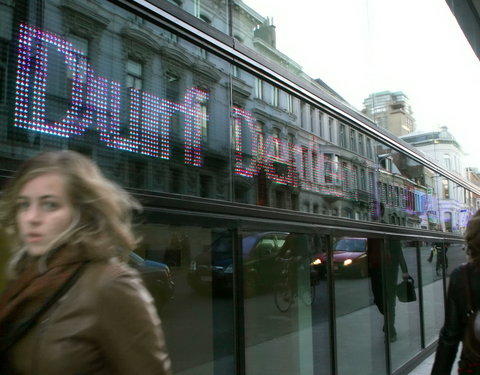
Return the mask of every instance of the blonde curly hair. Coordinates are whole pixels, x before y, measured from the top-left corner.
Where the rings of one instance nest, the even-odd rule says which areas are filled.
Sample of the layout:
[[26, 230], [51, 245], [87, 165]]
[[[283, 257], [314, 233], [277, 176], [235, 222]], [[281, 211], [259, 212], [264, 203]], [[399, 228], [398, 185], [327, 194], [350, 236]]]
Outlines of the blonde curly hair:
[[63, 150], [42, 153], [26, 161], [7, 185], [0, 200], [0, 221], [11, 242], [13, 254], [9, 264], [9, 275], [15, 275], [18, 264], [24, 257], [26, 250], [21, 241], [17, 224], [17, 197], [25, 183], [41, 175], [49, 173], [57, 173], [65, 179], [67, 194], [73, 207], [74, 218], [70, 226], [51, 244], [45, 258], [54, 249], [64, 245], [74, 245], [83, 251], [89, 259], [104, 259], [116, 256], [122, 256], [136, 247], [138, 240], [133, 232], [132, 225], [133, 211], [142, 209], [140, 204], [123, 189], [105, 177], [94, 162], [81, 154], [73, 151]]

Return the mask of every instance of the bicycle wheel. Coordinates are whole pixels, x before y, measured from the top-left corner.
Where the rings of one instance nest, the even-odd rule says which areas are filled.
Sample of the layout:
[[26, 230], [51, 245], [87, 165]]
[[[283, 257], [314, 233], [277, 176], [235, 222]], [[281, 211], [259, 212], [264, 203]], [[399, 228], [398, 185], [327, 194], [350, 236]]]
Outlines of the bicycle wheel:
[[315, 285], [311, 284], [300, 288], [299, 293], [300, 298], [305, 305], [309, 306], [313, 304], [315, 300], [316, 294], [316, 289]]
[[286, 283], [282, 283], [277, 286], [277, 287], [274, 294], [275, 304], [279, 311], [284, 312], [288, 311], [291, 306], [293, 302], [294, 295], [292, 290]]

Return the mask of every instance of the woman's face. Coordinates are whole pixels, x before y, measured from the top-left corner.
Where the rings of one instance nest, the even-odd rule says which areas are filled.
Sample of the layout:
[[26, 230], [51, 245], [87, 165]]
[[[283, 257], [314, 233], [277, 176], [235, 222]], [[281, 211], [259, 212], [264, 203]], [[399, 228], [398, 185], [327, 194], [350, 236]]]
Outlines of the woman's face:
[[73, 216], [73, 207], [66, 192], [66, 183], [64, 177], [57, 173], [47, 173], [32, 179], [25, 184], [20, 191], [17, 200], [17, 214], [16, 219], [20, 237], [26, 247], [29, 254], [33, 256], [39, 256], [45, 254], [50, 248], [51, 243], [70, 226]]

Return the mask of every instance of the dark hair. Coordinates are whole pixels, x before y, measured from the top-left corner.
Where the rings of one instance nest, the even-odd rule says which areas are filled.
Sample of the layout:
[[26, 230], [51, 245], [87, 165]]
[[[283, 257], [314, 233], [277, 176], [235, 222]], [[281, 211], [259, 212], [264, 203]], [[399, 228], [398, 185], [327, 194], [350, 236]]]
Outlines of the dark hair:
[[475, 213], [468, 223], [467, 228], [465, 234], [465, 238], [467, 245], [469, 257], [471, 262], [480, 267], [480, 210]]

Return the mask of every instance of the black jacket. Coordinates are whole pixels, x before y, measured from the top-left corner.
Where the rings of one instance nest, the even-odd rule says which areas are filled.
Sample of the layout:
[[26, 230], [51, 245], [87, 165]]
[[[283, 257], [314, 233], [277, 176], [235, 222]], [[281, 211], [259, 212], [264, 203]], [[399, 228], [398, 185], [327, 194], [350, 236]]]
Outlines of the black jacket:
[[445, 320], [444, 325], [440, 331], [439, 340], [431, 375], [450, 375], [453, 364], [454, 363], [459, 343], [463, 339], [466, 322], [466, 296], [464, 272], [464, 267], [469, 267], [469, 274], [473, 297], [472, 304], [474, 309], [480, 307], [480, 269], [469, 263], [461, 265], [454, 270], [451, 275], [448, 289], [446, 305]]

